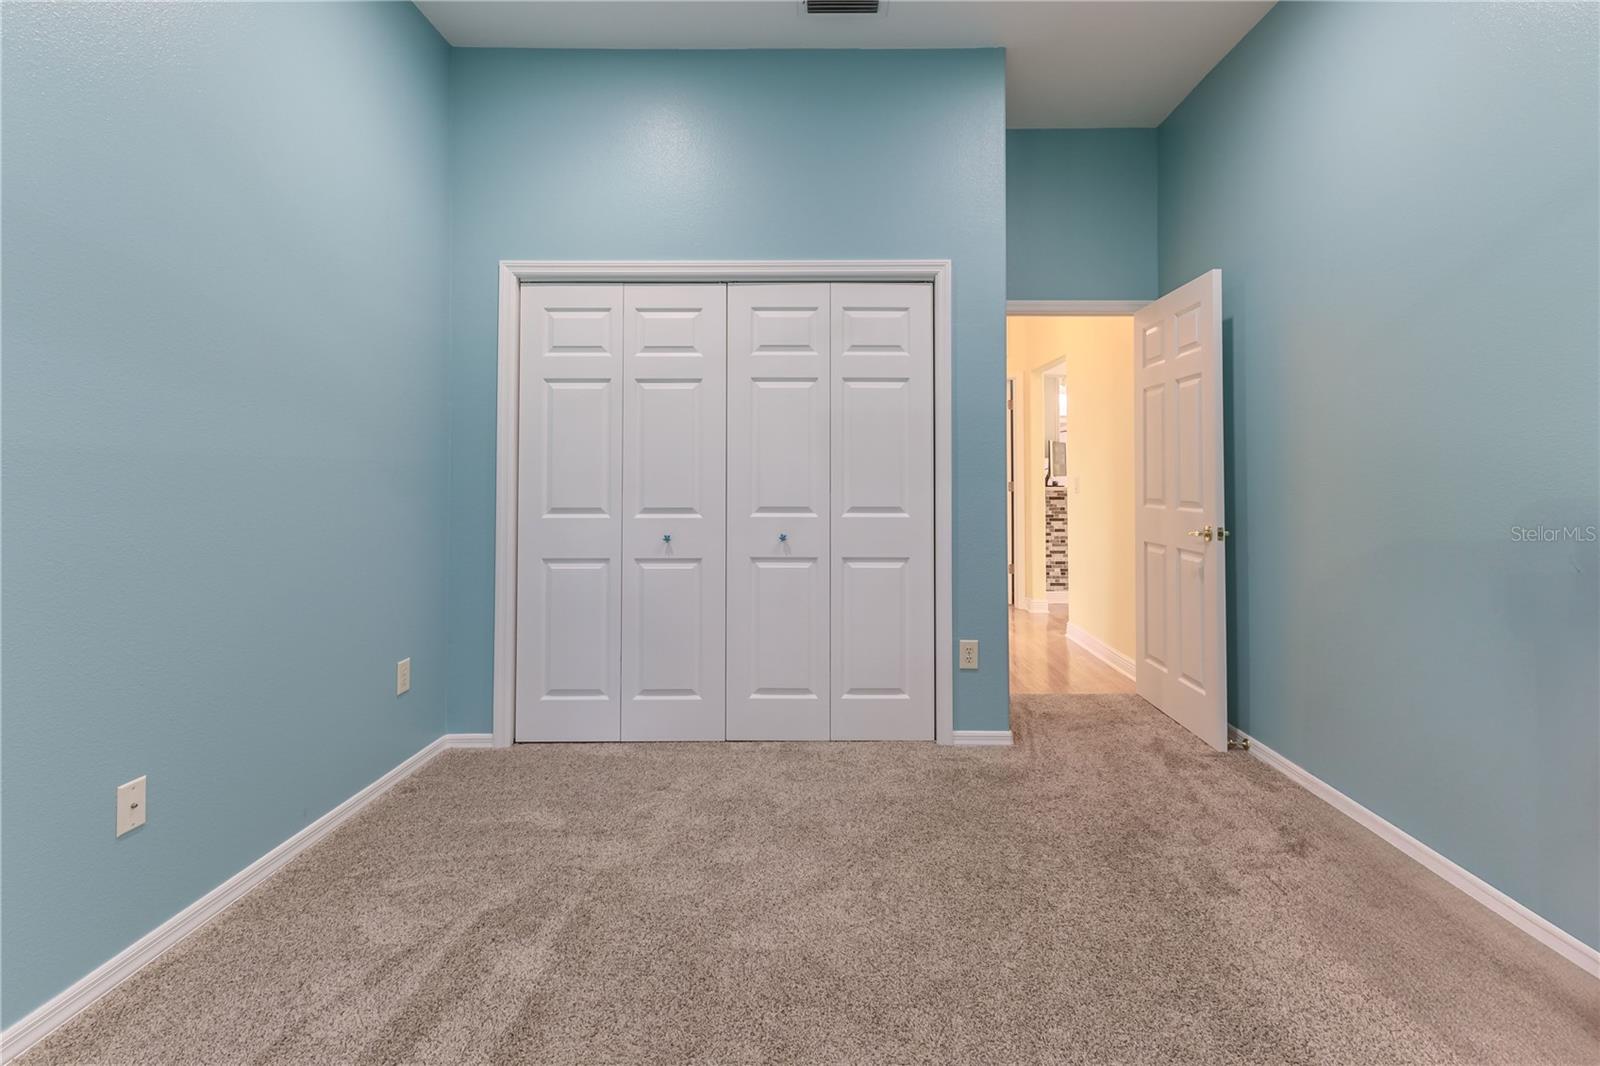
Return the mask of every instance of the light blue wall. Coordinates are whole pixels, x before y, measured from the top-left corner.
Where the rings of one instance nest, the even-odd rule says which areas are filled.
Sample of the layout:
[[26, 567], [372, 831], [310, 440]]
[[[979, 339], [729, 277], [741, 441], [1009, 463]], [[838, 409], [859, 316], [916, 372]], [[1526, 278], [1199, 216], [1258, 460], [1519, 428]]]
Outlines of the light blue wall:
[[467, 50], [453, 52], [451, 70], [452, 241], [450, 702], [453, 729], [483, 732], [491, 723], [497, 263], [502, 258], [631, 259], [951, 258], [954, 265], [954, 592], [956, 636], [981, 640], [983, 670], [959, 673], [955, 694], [957, 728], [1002, 729], [1008, 723], [1002, 484], [1005, 262], [1004, 61], [1000, 51], [915, 52], [566, 52]]
[[[1005, 298], [1135, 298], [1221, 265], [1228, 316], [1235, 717], [1247, 730], [1591, 943], [1600, 942], [1596, 544], [1518, 544], [1509, 527], [1598, 523], [1595, 9], [1280, 5], [1158, 133], [1136, 131], [1004, 131], [1000, 52], [656, 53], [449, 51], [409, 5], [6, 7], [4, 31], [4, 612], [3, 1021], [12, 1021], [442, 732], [490, 728], [496, 263], [500, 258], [949, 257], [955, 261], [956, 635], [983, 640], [985, 670], [958, 675], [957, 727], [1000, 728], [1007, 722], [999, 428]], [[149, 773], [152, 824], [119, 842], [111, 834], [113, 786]], [[415, 660], [413, 693], [392, 696], [393, 660]], [[1156, 172], [1161, 174], [1159, 288], [1152, 260]]]
[[1511, 527], [1595, 526], [1600, 465], [1597, 230], [1597, 16], [1596, 6], [1500, 5], [1278, 4], [1161, 128], [1161, 286], [1168, 289], [1213, 266], [1223, 269], [1230, 408], [1234, 715], [1250, 733], [1591, 945], [1600, 945], [1600, 720], [1597, 544], [1517, 542]]
[[[441, 734], [446, 723], [443, 561], [446, 547], [446, 47], [411, 5], [5, 5], [3, 34], [4, 488], [3, 1022], [9, 1024]], [[148, 773], [150, 824], [119, 840], [114, 837], [114, 787]], [[413, 692], [393, 696], [394, 662], [414, 657]]]
[[1011, 299], [1141, 299], [1157, 297], [1157, 131], [1153, 129], [1029, 129], [1008, 131], [1006, 154], [1007, 212], [1007, 297]]

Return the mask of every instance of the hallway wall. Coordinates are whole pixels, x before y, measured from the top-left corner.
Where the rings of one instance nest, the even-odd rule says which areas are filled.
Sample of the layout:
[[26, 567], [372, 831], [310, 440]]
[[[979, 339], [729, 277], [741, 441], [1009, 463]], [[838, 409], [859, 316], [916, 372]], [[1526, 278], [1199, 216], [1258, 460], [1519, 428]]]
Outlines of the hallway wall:
[[1132, 660], [1135, 654], [1135, 582], [1134, 341], [1132, 317], [1107, 316], [1069, 319], [1074, 331], [1067, 339], [1068, 463], [1072, 532], [1067, 561], [1073, 578], [1069, 612], [1071, 623]]

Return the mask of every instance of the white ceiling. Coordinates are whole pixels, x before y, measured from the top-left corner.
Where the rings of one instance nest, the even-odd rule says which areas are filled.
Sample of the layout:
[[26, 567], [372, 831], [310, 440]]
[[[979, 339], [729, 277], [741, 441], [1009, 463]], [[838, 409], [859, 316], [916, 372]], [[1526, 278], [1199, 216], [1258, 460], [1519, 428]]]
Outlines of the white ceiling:
[[886, 0], [878, 15], [805, 15], [798, 0], [417, 0], [417, 6], [452, 46], [467, 47], [662, 49], [824, 48], [952, 48], [998, 46], [1007, 49], [1007, 114], [1009, 127], [1147, 127], [1157, 125], [1272, 6], [1271, 2], [1164, 2], [1048, 0]]

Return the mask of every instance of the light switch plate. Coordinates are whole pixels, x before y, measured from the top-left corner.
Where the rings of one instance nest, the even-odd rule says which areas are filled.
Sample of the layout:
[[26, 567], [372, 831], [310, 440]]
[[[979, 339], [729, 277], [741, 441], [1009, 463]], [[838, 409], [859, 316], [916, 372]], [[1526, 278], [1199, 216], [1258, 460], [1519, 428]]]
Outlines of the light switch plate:
[[119, 837], [145, 824], [147, 815], [146, 804], [146, 775], [117, 787], [117, 800], [116, 835]]
[[960, 640], [959, 645], [959, 668], [965, 670], [974, 670], [978, 668], [978, 640]]
[[396, 677], [396, 695], [402, 695], [409, 691], [411, 684], [411, 661], [408, 657], [397, 662]]

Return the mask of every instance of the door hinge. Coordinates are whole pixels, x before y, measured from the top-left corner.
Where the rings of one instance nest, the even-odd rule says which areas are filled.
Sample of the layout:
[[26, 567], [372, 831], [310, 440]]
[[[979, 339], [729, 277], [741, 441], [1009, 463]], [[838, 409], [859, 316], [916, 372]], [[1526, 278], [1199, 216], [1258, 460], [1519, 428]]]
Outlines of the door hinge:
[[1006, 493], [1014, 493], [1014, 481], [1009, 481], [1009, 479], [1006, 483]]
[[1008, 562], [1007, 570], [1008, 574], [1014, 574], [1014, 564]]

